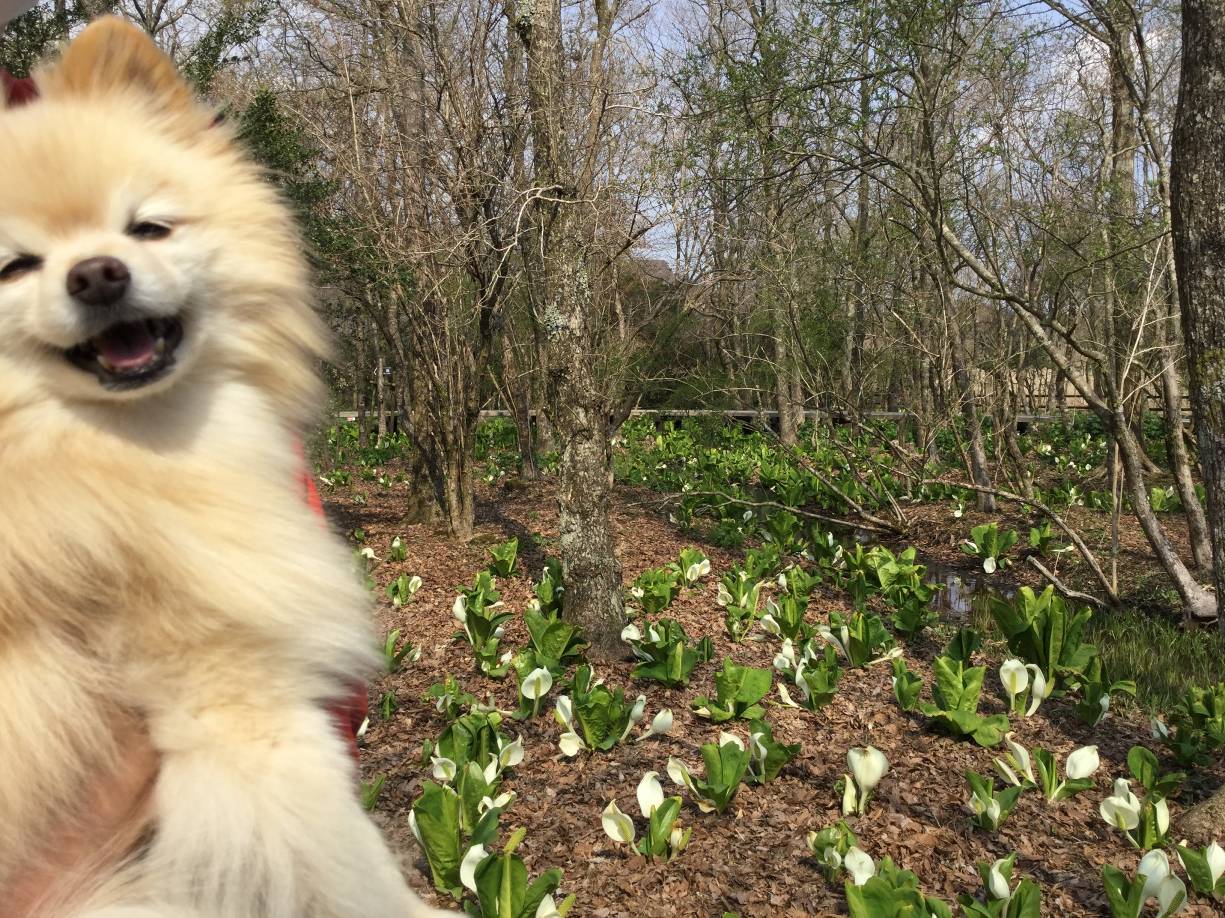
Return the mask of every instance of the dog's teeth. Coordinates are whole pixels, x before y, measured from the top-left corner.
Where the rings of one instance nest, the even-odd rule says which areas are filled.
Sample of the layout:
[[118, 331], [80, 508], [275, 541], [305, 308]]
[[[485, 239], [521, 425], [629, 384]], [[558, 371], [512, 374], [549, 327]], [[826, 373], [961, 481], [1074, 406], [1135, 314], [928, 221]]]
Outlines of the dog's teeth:
[[106, 357], [97, 353], [96, 358], [97, 362], [102, 366], [102, 368], [108, 372], [115, 372], [116, 368]]
[[160, 337], [156, 340], [155, 347], [155, 354], [159, 357], [164, 355], [166, 348], [166, 341], [164, 337]]

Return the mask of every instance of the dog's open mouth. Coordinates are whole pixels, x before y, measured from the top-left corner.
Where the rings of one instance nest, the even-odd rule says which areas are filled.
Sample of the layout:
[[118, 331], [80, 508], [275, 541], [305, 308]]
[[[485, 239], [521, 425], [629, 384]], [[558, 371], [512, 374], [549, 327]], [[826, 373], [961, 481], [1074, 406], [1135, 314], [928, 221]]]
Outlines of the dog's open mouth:
[[66, 351], [66, 357], [75, 366], [96, 375], [101, 383], [108, 388], [121, 390], [140, 387], [159, 379], [173, 368], [176, 352], [183, 339], [183, 325], [178, 316], [116, 323], [84, 342]]

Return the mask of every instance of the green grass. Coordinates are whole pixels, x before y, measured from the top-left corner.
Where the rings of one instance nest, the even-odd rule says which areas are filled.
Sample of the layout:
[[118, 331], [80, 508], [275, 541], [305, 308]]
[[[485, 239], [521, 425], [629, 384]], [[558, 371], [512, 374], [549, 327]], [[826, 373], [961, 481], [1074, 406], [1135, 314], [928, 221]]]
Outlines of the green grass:
[[1089, 639], [1098, 646], [1106, 672], [1111, 679], [1131, 679], [1137, 683], [1137, 704], [1148, 712], [1165, 712], [1183, 696], [1187, 689], [1196, 686], [1204, 687], [1225, 680], [1225, 641], [1216, 630], [1186, 630], [1176, 621], [1135, 611], [1096, 613], [1090, 623]]

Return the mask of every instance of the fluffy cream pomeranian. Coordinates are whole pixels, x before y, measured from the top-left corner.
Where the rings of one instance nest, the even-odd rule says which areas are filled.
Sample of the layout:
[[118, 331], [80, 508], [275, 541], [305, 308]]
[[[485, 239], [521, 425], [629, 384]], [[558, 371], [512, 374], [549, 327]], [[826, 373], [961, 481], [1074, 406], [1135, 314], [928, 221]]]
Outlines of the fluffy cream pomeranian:
[[322, 402], [314, 367], [326, 347], [323, 327], [313, 312], [301, 244], [286, 208], [226, 128], [218, 125], [151, 41], [135, 27], [110, 17], [93, 23], [38, 75], [39, 100], [0, 113], [0, 890], [31, 864], [50, 834], [84, 800], [83, 789], [123, 757], [112, 726], [119, 712], [136, 712], [161, 758], [143, 841], [120, 865], [97, 873], [83, 899], [48, 904], [40, 914], [225, 918], [409, 918], [441, 914], [409, 892], [395, 859], [357, 801], [352, 760], [324, 708], [375, 662], [366, 601], [344, 546], [313, 517], [295, 480], [295, 442]]

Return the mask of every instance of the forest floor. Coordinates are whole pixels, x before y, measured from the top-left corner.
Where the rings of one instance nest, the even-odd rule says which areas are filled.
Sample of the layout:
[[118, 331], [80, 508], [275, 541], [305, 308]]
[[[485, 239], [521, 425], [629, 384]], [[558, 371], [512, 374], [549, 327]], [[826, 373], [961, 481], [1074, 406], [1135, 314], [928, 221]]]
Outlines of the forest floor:
[[[878, 861], [886, 855], [918, 875], [925, 892], [953, 903], [958, 893], [982, 894], [975, 864], [1018, 852], [1017, 875], [1032, 877], [1042, 888], [1044, 916], [1107, 915], [1100, 868], [1108, 862], [1132, 873], [1140, 856], [1121, 833], [1106, 825], [1097, 810], [1116, 776], [1127, 776], [1126, 754], [1135, 743], [1154, 747], [1168, 770], [1175, 768], [1151, 739], [1146, 713], [1121, 709], [1095, 728], [1080, 723], [1067, 703], [1051, 698], [1031, 719], [1012, 718], [1018, 742], [1051, 750], [1059, 761], [1080, 745], [1097, 744], [1102, 762], [1092, 789], [1055, 805], [1029, 791], [996, 836], [976, 829], [967, 818], [965, 768], [993, 775], [992, 758], [1000, 753], [925, 731], [921, 716], [899, 710], [885, 665], [845, 670], [832, 704], [815, 713], [770, 703], [767, 715], [778, 741], [802, 744], [802, 752], [770, 785], [744, 785], [725, 814], [701, 814], [687, 798], [680, 821], [694, 830], [689, 848], [670, 864], [649, 864], [605, 836], [599, 816], [610, 799], [636, 818], [635, 788], [645, 771], [659, 771], [666, 793], [688, 797], [665, 777], [669, 755], [700, 769], [699, 747], [726, 728], [744, 735], [743, 722], [717, 726], [691, 713], [690, 700], [713, 691], [713, 677], [724, 655], [739, 663], [770, 668], [775, 642], [730, 643], [715, 599], [720, 576], [743, 556], [686, 538], [658, 512], [658, 496], [620, 488], [613, 519], [626, 584], [643, 570], [673, 561], [684, 546], [698, 544], [711, 559], [712, 573], [694, 589], [683, 591], [668, 610], [694, 638], [709, 634], [715, 642], [715, 661], [699, 666], [688, 689], [631, 681], [632, 662], [599, 665], [598, 676], [647, 697], [646, 722], [663, 706], [673, 709], [676, 724], [669, 735], [565, 760], [556, 746], [560, 729], [550, 715], [504, 725], [504, 732], [522, 733], [527, 757], [502, 785], [518, 797], [502, 818], [503, 831], [526, 826], [527, 837], [519, 849], [532, 875], [553, 866], [563, 869], [562, 893], [577, 893], [576, 916], [801, 916], [846, 914], [842, 887], [826, 881], [808, 854], [804, 836], [840, 818], [835, 782], [846, 770], [846, 750], [870, 744], [882, 750], [892, 764], [866, 815], [850, 820], [862, 848]], [[476, 538], [467, 546], [453, 544], [428, 525], [403, 523], [403, 494], [357, 480], [345, 493], [324, 493], [329, 519], [345, 534], [359, 527], [380, 559], [398, 534], [407, 543], [407, 561], [376, 565], [377, 625], [383, 635], [397, 628], [422, 651], [418, 661], [370, 685], [371, 717], [361, 753], [362, 778], [387, 778], [374, 813], [390, 840], [411, 861], [410, 882], [439, 905], [450, 904], [432, 890], [428, 868], [410, 833], [407, 815], [431, 769], [421, 761], [422, 744], [439, 736], [447, 722], [423, 696], [431, 685], [452, 673], [466, 690], [508, 711], [517, 705], [514, 678], [495, 681], [476, 672], [469, 647], [455, 640], [454, 595], [488, 564], [487, 546], [518, 536], [521, 573], [498, 581], [507, 609], [524, 609], [546, 553], [556, 553], [556, 509], [548, 482], [512, 490], [482, 489]], [[973, 562], [956, 548], [977, 515], [951, 522], [949, 507], [907, 509], [925, 520], [912, 537], [927, 558], [974, 573]], [[907, 664], [931, 684], [930, 662], [960, 622], [949, 622], [906, 646]], [[1005, 712], [996, 673], [1003, 645], [989, 640], [979, 661], [989, 663], [982, 713]], [[400, 573], [420, 574], [425, 584], [409, 604], [395, 608], [385, 596], [385, 586]], [[841, 589], [823, 584], [813, 596], [809, 615], [851, 608]], [[1133, 533], [1123, 540], [1132, 581], [1153, 566], [1146, 547]], [[1225, 777], [1220, 764], [1189, 781], [1183, 802], [1201, 796]], [[522, 647], [528, 642], [521, 616], [509, 621], [503, 647]], [[377, 701], [390, 690], [399, 704], [390, 720], [380, 720]], [[1037, 580], [1027, 565], [996, 576], [1014, 584]], [[1183, 914], [1200, 917], [1223, 913], [1203, 900], [1190, 902]], [[1171, 803], [1175, 827], [1181, 806]]]

